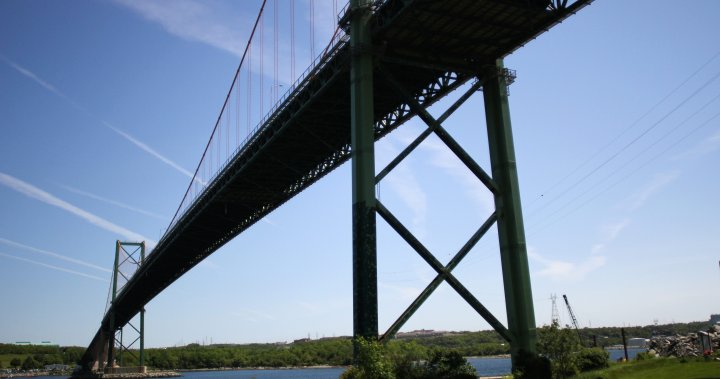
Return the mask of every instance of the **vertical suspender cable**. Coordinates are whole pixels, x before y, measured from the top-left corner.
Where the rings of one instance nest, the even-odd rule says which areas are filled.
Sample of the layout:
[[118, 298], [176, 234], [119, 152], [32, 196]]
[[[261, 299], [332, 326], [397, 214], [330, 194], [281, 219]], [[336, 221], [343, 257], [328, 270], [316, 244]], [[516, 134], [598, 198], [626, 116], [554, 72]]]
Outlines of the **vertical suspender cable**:
[[230, 154], [230, 142], [231, 120], [231, 107], [227, 107], [226, 110], [227, 114], [226, 119], [226, 131], [225, 135], [226, 143], [226, 152], [225, 157], [226, 161], [229, 158]]
[[222, 137], [222, 117], [224, 112], [222, 112], [220, 116], [219, 125], [217, 129], [216, 138], [217, 136], [215, 143], [216, 148], [217, 170], [220, 170], [221, 163], [221, 159]]
[[229, 98], [231, 94], [231, 90], [238, 80], [240, 70], [242, 67], [246, 56], [250, 48], [250, 44], [257, 28], [258, 22], [262, 15], [267, 0], [263, 0], [262, 4], [249, 39], [239, 65], [237, 69], [224, 103], [223, 104], [220, 114], [217, 119], [209, 140], [206, 146], [200, 161], [196, 167], [193, 177], [186, 190], [182, 200], [179, 205], [167, 229], [168, 230], [172, 227], [192, 187], [192, 183], [196, 180], [197, 175], [201, 168], [212, 142], [212, 139], [218, 127], [222, 113], [228, 105]]
[[236, 144], [236, 148], [239, 147], [240, 143], [239, 133], [240, 113], [240, 85], [238, 80], [238, 83], [235, 88], [235, 106], [236, 118], [235, 122]]
[[310, 66], [314, 62], [315, 56], [315, 19], [314, 4], [314, 0], [310, 0], [310, 43], [311, 47]]
[[274, 36], [274, 60], [273, 62], [274, 66], [273, 89], [273, 104], [277, 101], [278, 97], [279, 84], [278, 80], [279, 66], [278, 47], [279, 43], [279, 35], [278, 12], [278, 1], [274, 0], [274, 10], [273, 14], [274, 18], [273, 22]]
[[260, 22], [259, 48], [260, 55], [259, 60], [260, 65], [259, 70], [259, 116], [261, 120], [264, 115], [264, 28], [264, 15], [262, 15]]
[[290, 83], [294, 83], [296, 78], [295, 77], [295, 0], [290, 0], [290, 38], [291, 36], [290, 45], [291, 54], [290, 61]]
[[253, 76], [252, 69], [252, 46], [250, 43], [248, 51], [248, 55], [250, 64], [249, 66], [248, 73], [247, 96], [247, 112], [246, 110], [247, 118], [247, 131], [246, 135], [250, 134], [252, 122], [251, 120], [252, 110], [252, 74]]

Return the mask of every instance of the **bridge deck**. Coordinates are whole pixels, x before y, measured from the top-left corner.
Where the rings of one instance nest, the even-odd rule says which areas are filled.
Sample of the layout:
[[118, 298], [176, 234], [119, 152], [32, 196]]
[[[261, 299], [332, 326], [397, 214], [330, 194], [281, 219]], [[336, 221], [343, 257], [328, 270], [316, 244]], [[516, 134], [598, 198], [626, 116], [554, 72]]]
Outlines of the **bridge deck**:
[[[244, 147], [235, 155], [198, 198], [171, 227], [148, 257], [145, 263], [126, 285], [105, 317], [85, 356], [86, 363], [93, 359], [106, 342], [102, 332], [110, 326], [110, 312], [115, 312], [115, 325], [124, 325], [150, 300], [203, 259], [267, 214], [350, 158], [350, 47], [346, 38], [341, 38], [297, 87]], [[416, 1], [389, 0], [376, 3], [372, 26], [376, 62], [393, 75], [421, 104], [430, 105], [474, 77], [481, 67], [507, 55], [592, 1], [579, 0], [562, 10], [548, 9], [548, 1], [528, 0], [490, 0]], [[375, 100], [376, 140], [414, 116], [402, 97], [389, 88], [376, 69]]]

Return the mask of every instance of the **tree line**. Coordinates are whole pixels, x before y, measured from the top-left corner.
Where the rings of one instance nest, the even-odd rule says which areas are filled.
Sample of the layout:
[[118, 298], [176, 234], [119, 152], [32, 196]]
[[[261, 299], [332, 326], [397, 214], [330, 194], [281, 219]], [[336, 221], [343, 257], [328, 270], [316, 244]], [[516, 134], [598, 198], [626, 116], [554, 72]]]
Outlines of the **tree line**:
[[26, 345], [0, 344], [0, 368], [8, 368], [28, 370], [37, 369], [43, 369], [46, 365], [57, 364], [64, 364], [72, 367], [78, 363], [86, 348], [79, 347], [68, 347], [37, 345]]
[[[304, 340], [286, 344], [218, 344], [205, 346], [197, 344], [177, 347], [146, 349], [145, 365], [159, 369], [210, 369], [228, 367], [282, 367], [323, 365], [346, 366], [352, 363], [352, 341], [349, 336], [308, 341]], [[455, 352], [463, 356], [481, 356], [509, 354], [509, 345], [494, 331], [453, 332], [424, 336], [404, 336], [391, 340], [386, 347], [390, 353], [424, 359], [437, 351], [444, 353]], [[84, 351], [85, 347], [65, 347], [53, 346], [0, 344], [0, 368], [13, 368], [36, 369], [51, 364], [64, 364], [72, 366], [78, 363]], [[636, 327], [625, 327], [626, 336], [649, 338], [654, 335], [685, 334], [706, 328], [709, 322], [694, 322]], [[620, 327], [581, 328], [582, 345], [588, 346], [594, 335], [598, 337], [598, 345], [603, 346], [621, 343]], [[138, 365], [138, 351], [116, 355], [119, 363], [122, 359], [122, 366]]]

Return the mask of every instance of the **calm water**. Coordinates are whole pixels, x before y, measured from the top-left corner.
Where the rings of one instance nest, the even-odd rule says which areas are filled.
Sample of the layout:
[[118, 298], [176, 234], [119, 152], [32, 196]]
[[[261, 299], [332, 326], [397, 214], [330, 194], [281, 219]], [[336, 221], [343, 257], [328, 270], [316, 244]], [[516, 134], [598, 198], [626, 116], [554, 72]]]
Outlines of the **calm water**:
[[[184, 372], [183, 374], [185, 379], [278, 379], [282, 378], [301, 379], [337, 379], [346, 368], [318, 368], [316, 369], [298, 369], [276, 370], [248, 370], [226, 371], [210, 371]], [[468, 362], [475, 367], [479, 375], [483, 376], [502, 375], [510, 373], [511, 369], [511, 363], [509, 358], [468, 358]]]
[[[243, 370], [221, 371], [205, 371], [183, 372], [183, 378], [190, 379], [280, 379], [284, 378], [293, 379], [337, 379], [345, 369], [343, 368], [319, 368], [317, 369], [288, 369], [278, 370], [274, 369], [264, 370]], [[508, 375], [511, 370], [511, 362], [509, 358], [468, 358], [468, 362], [476, 368], [478, 375], [485, 376]], [[623, 349], [618, 350], [608, 350], [611, 360], [614, 361], [624, 356]], [[632, 359], [640, 352], [646, 351], [646, 349], [628, 349], [629, 358]], [[58, 379], [58, 377], [37, 377], [34, 379]]]
[[[183, 372], [183, 378], [188, 379], [279, 379], [283, 378], [294, 379], [337, 379], [346, 368], [323, 368], [309, 369], [291, 369], [245, 370], [217, 371], [205, 371]], [[475, 367], [479, 375], [484, 376], [509, 374], [511, 368], [510, 358], [468, 358], [468, 362]], [[36, 377], [32, 379], [58, 379], [61, 377], [53, 376]]]

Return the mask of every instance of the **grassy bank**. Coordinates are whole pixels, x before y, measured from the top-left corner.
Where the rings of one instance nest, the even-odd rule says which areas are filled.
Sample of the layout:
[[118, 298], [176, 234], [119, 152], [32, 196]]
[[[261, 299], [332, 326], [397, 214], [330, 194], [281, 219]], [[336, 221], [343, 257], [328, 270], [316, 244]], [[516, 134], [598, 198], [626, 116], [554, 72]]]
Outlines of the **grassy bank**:
[[576, 379], [720, 379], [720, 361], [714, 360], [706, 361], [702, 359], [691, 359], [687, 360], [672, 358], [661, 358], [628, 363], [623, 363], [613, 364], [610, 368], [606, 369], [588, 372], [582, 374], [576, 377]]

